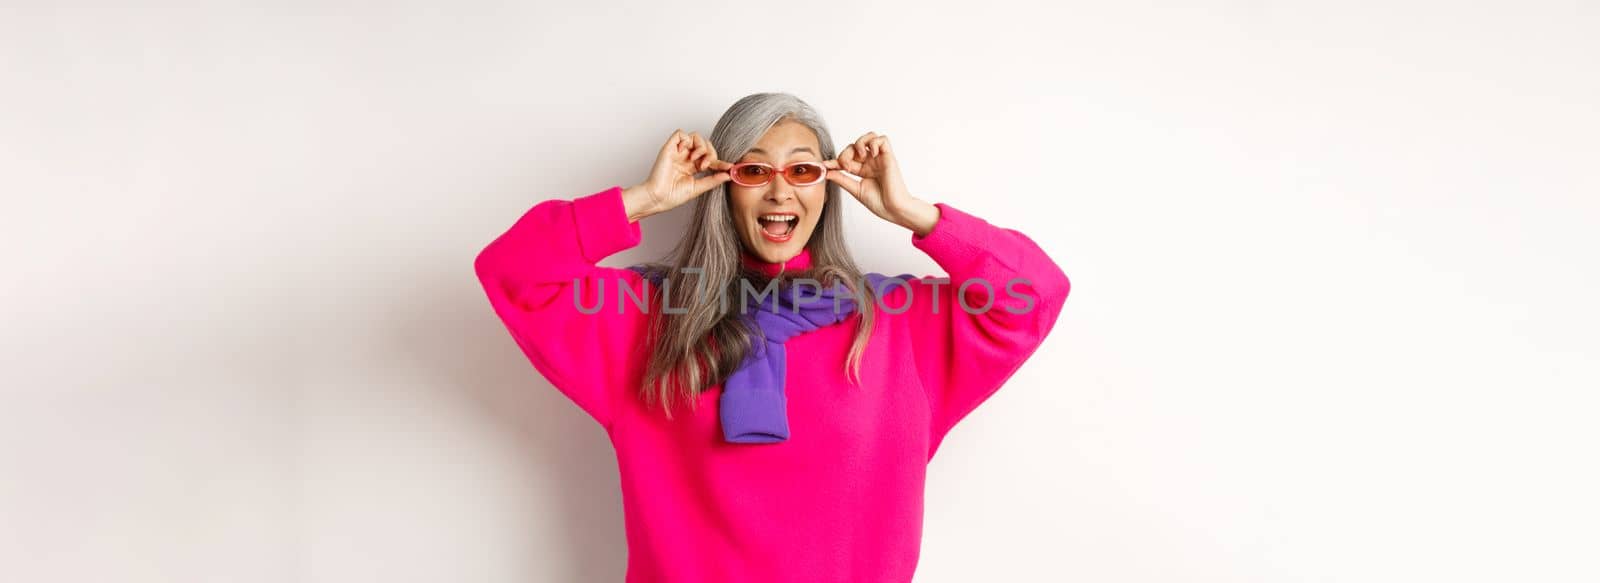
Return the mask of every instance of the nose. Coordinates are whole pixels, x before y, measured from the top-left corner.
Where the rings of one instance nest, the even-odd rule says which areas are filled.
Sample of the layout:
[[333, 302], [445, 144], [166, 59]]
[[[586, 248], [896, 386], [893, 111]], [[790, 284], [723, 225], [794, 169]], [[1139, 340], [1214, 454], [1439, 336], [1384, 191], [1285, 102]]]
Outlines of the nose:
[[769, 185], [765, 199], [778, 203], [783, 203], [795, 197], [794, 187], [781, 177], [776, 177]]

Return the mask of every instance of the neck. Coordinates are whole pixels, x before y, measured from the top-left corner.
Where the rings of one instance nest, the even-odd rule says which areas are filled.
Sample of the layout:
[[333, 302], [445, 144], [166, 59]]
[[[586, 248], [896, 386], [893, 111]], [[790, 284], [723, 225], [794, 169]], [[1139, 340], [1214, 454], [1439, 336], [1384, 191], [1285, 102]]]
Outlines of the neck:
[[747, 267], [762, 273], [768, 277], [774, 277], [781, 273], [789, 273], [806, 270], [811, 266], [809, 248], [802, 248], [799, 254], [785, 261], [776, 263], [766, 261], [745, 250], [742, 254], [742, 262]]

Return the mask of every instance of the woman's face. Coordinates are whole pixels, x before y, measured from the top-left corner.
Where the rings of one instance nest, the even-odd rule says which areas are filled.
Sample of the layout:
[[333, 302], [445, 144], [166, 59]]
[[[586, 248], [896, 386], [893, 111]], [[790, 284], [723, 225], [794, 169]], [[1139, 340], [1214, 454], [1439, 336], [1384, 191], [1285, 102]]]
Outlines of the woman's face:
[[[824, 204], [827, 184], [825, 180], [809, 186], [794, 186], [775, 172], [766, 186], [749, 187], [727, 182], [735, 225], [747, 250], [764, 261], [774, 263], [786, 261], [799, 254], [814, 231]], [[783, 120], [769, 129], [750, 151], [733, 163], [763, 162], [780, 169], [793, 162], [823, 162], [817, 137], [807, 126], [791, 120]], [[794, 220], [778, 221], [767, 220], [774, 215], [793, 215]]]

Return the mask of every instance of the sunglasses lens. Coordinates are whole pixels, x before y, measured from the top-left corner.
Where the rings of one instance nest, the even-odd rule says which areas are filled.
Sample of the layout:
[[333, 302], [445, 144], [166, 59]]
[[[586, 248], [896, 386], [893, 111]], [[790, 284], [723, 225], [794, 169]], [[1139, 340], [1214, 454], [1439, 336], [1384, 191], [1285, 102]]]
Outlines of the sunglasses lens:
[[806, 163], [793, 165], [787, 171], [787, 180], [793, 184], [798, 185], [804, 185], [813, 184], [819, 181], [824, 177], [825, 167], [817, 164]]
[[768, 168], [755, 165], [747, 165], [736, 168], [732, 174], [733, 180], [741, 185], [754, 186], [764, 184], [769, 181], [771, 177], [771, 173]]

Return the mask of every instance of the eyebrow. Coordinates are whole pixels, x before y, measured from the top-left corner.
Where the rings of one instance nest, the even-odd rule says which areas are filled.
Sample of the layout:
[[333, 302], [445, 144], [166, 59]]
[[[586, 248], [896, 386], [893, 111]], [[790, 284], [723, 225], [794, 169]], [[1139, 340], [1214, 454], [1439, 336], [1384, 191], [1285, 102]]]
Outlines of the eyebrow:
[[[811, 153], [813, 156], [817, 155], [811, 148], [802, 146], [795, 148], [790, 151], [790, 154], [801, 152]], [[769, 153], [759, 148], [753, 148], [748, 151], [751, 153], [766, 155]]]

